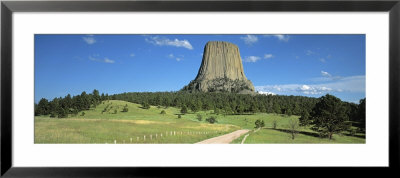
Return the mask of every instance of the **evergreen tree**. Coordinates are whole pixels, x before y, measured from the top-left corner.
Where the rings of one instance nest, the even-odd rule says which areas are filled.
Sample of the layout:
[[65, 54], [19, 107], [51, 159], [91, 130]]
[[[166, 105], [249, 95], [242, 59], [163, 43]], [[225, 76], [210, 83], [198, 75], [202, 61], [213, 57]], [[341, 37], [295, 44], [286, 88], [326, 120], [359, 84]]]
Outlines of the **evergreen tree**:
[[35, 107], [35, 115], [46, 115], [50, 114], [51, 110], [50, 105], [47, 99], [43, 98], [42, 98], [37, 105], [37, 107]]
[[60, 109], [59, 100], [61, 99], [57, 98], [54, 98], [49, 104], [50, 112], [54, 114], [54, 115], [58, 114], [58, 112]]
[[309, 112], [305, 111], [303, 111], [303, 114], [302, 112], [300, 119], [299, 117], [300, 126], [307, 126], [311, 124], [310, 116]]
[[281, 114], [282, 113], [281, 108], [278, 104], [274, 104], [273, 107], [273, 109], [274, 113], [279, 114]]
[[357, 113], [358, 119], [357, 119], [361, 124], [361, 128], [364, 129], [365, 129], [366, 125], [366, 98], [362, 99], [361, 99], [357, 109]]
[[101, 98], [98, 90], [94, 89], [92, 93], [93, 99], [93, 103], [91, 103], [95, 106], [98, 105], [101, 100]]
[[310, 115], [311, 123], [312, 127], [311, 129], [318, 132], [323, 135], [327, 135], [329, 139], [332, 139], [332, 135], [348, 129], [349, 126], [346, 121], [348, 121], [348, 117], [346, 114], [344, 106], [340, 99], [332, 95], [327, 94], [327, 95], [321, 97], [319, 102], [315, 106], [312, 111]]
[[68, 116], [68, 115], [65, 109], [61, 108], [60, 108], [58, 112], [58, 118], [67, 118]]

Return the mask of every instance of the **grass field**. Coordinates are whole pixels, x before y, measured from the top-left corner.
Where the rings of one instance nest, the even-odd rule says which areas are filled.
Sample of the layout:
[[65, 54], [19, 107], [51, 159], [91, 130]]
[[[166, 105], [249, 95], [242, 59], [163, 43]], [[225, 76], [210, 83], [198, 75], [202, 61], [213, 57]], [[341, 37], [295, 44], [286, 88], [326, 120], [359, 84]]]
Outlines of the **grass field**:
[[[288, 125], [289, 119], [298, 119], [298, 116], [287, 116], [275, 114], [260, 113], [249, 115], [220, 115], [213, 114], [213, 111], [202, 111], [194, 113], [188, 113], [179, 118], [180, 109], [172, 107], [167, 108], [151, 106], [150, 109], [142, 109], [141, 105], [117, 100], [105, 101], [96, 107], [86, 111], [84, 117], [80, 113], [76, 116], [60, 119], [47, 116], [39, 116], [35, 117], [35, 143], [140, 143], [195, 143], [210, 138], [232, 132], [239, 129], [247, 129], [252, 130], [244, 143], [365, 143], [365, 135], [348, 136], [344, 135], [334, 135], [332, 140], [318, 137], [314, 132], [305, 127], [301, 127], [294, 140], [291, 139], [290, 134], [286, 132]], [[255, 121], [259, 119], [265, 121], [265, 127], [257, 131], [254, 131]], [[211, 116], [217, 117], [217, 123], [210, 124], [204, 120]], [[231, 142], [234, 143], [241, 143], [244, 135]], [[277, 129], [272, 129], [274, 120], [277, 120]], [[126, 104], [128, 107], [128, 112], [121, 112]], [[197, 114], [202, 115], [202, 121], [197, 120]], [[166, 114], [160, 114], [162, 110], [165, 110]], [[106, 112], [101, 112], [106, 108]], [[116, 114], [113, 113], [117, 110]]]
[[[335, 135], [331, 141], [327, 138], [322, 138], [315, 136], [309, 131], [305, 131], [297, 134], [294, 140], [291, 138], [291, 134], [281, 130], [281, 129], [264, 128], [254, 132], [250, 132], [244, 143], [248, 144], [263, 143], [277, 143], [281, 144], [292, 143], [297, 143], [301, 144], [306, 143], [365, 143], [365, 140], [366, 139], [352, 136], [339, 135]], [[232, 142], [233, 143], [241, 143], [244, 136], [242, 136]]]
[[[120, 101], [110, 101], [99, 104], [96, 108], [86, 111], [84, 116], [79, 115], [72, 117], [61, 119], [44, 116], [35, 117], [35, 143], [129, 143], [195, 143], [213, 137], [231, 132], [241, 128], [237, 126], [222, 124], [211, 124], [204, 122], [200, 122], [189, 119], [184, 115], [179, 120], [176, 114], [180, 113], [178, 108], [158, 108], [153, 106], [149, 109], [143, 109], [137, 104]], [[102, 113], [103, 109], [109, 104], [110, 111]], [[128, 112], [121, 112], [125, 105], [128, 105]], [[167, 111], [165, 115], [159, 114], [163, 110]], [[118, 114], [113, 114], [116, 108]]]
[[[253, 126], [252, 131], [248, 133], [249, 135], [243, 143], [305, 143], [365, 143], [365, 134], [358, 133], [351, 137], [348, 132], [344, 132], [341, 134], [334, 134], [332, 141], [327, 138], [323, 138], [319, 137], [319, 134], [313, 131], [307, 127], [300, 127], [297, 131], [294, 141], [291, 137], [291, 133], [289, 131], [289, 119], [298, 119], [298, 116], [288, 116], [273, 114], [264, 114], [257, 114], [252, 117], [244, 117], [247, 121], [251, 121], [252, 123], [247, 122], [244, 126]], [[258, 119], [265, 121], [265, 127], [259, 130], [254, 129], [255, 124], [253, 123]], [[226, 123], [242, 123], [244, 119], [238, 119], [234, 122], [236, 120], [231, 118], [231, 122], [227, 118]], [[243, 135], [237, 139], [231, 143], [241, 143], [245, 135]], [[276, 120], [277, 124], [276, 129], [273, 129], [273, 121]], [[241, 122], [237, 120], [242, 120]]]

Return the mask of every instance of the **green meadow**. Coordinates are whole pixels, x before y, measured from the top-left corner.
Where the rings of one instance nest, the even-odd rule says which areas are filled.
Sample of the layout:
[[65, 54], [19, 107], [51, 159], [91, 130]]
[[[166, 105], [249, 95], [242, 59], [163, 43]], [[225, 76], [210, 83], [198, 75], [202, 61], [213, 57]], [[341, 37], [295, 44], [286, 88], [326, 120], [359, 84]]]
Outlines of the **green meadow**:
[[[365, 135], [361, 134], [351, 136], [346, 132], [334, 135], [332, 140], [318, 137], [318, 134], [305, 127], [299, 128], [294, 141], [288, 131], [288, 124], [290, 119], [298, 119], [298, 116], [289, 116], [283, 115], [262, 113], [239, 115], [232, 115], [214, 114], [213, 111], [201, 111], [194, 113], [190, 111], [179, 118], [180, 110], [179, 108], [170, 107], [166, 108], [162, 107], [152, 106], [148, 109], [143, 109], [141, 105], [139, 104], [116, 100], [104, 101], [95, 108], [81, 112], [77, 116], [70, 115], [66, 118], [50, 118], [50, 116], [35, 116], [35, 143], [79, 143], [116, 144], [145, 143], [151, 144], [166, 143], [195, 143], [210, 138], [225, 134], [241, 129], [247, 129], [251, 130], [243, 143], [365, 143]], [[266, 123], [262, 129], [254, 130], [256, 120], [262, 120]], [[217, 119], [217, 123], [211, 124], [205, 120], [213, 115]], [[246, 134], [231, 142], [234, 143], [241, 143]], [[273, 123], [275, 119], [277, 125], [276, 129], [273, 129]], [[122, 112], [124, 107], [128, 107], [128, 112]], [[198, 115], [202, 115], [202, 121], [197, 120]], [[164, 110], [165, 114], [160, 113]]]
[[[335, 134], [331, 141], [327, 138], [320, 138], [317, 133], [314, 133], [310, 131], [306, 131], [302, 130], [296, 135], [295, 139], [292, 139], [291, 134], [286, 131], [287, 130], [267, 128], [263, 128], [259, 130], [255, 130], [251, 131], [243, 143], [250, 144], [258, 144], [263, 143], [267, 144], [270, 143], [283, 144], [296, 143], [300, 144], [309, 143], [321, 143], [325, 144], [332, 143], [365, 143], [365, 138], [343, 135], [345, 134]], [[243, 135], [237, 139], [231, 143], [241, 143], [245, 135]]]
[[[180, 110], [176, 108], [159, 108], [152, 106], [148, 109], [142, 109], [141, 105], [123, 101], [112, 100], [104, 102], [96, 107], [86, 111], [82, 117], [82, 111], [76, 116], [70, 116], [67, 118], [51, 118], [48, 116], [35, 116], [35, 143], [129, 143], [193, 143], [234, 131], [241, 127], [227, 124], [210, 124], [206, 122], [193, 121], [183, 114], [181, 118], [177, 118]], [[128, 112], [121, 112], [126, 104], [128, 107]], [[109, 111], [101, 112], [108, 105]], [[163, 109], [166, 113], [160, 114]], [[117, 113], [114, 113], [116, 109]]]

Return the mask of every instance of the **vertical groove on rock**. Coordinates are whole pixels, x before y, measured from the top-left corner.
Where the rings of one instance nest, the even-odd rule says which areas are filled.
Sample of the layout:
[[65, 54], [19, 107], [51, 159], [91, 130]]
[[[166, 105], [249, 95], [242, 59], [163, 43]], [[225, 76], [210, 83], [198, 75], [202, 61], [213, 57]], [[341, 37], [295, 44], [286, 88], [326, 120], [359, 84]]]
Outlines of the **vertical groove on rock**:
[[202, 62], [195, 80], [188, 85], [182, 90], [197, 91], [209, 92], [218, 91], [223, 91], [239, 93], [254, 93], [254, 87], [250, 80], [247, 79], [244, 73], [243, 68], [242, 62], [239, 51], [238, 47], [234, 44], [228, 42], [218, 41], [209, 41], [205, 46], [203, 55]]
[[242, 61], [240, 55], [239, 50], [237, 46], [231, 43], [218, 41], [207, 42], [204, 51], [202, 63], [197, 76], [195, 80], [201, 80], [205, 79], [210, 80], [218, 78], [228, 78], [234, 80], [238, 79], [239, 80], [247, 80], [244, 74], [243, 70]]

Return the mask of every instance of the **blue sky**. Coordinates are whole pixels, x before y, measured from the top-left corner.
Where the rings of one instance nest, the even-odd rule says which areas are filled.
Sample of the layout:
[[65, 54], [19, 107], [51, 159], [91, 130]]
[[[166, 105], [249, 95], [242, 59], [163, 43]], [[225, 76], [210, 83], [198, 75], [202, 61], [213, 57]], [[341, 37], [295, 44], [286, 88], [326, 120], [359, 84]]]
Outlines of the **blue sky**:
[[156, 35], [35, 35], [35, 103], [42, 98], [51, 99], [69, 94], [76, 95], [84, 91], [90, 92], [97, 88], [102, 93], [115, 94], [124, 92], [163, 91], [177, 91], [196, 77], [202, 59], [202, 55], [205, 44], [209, 41], [226, 41], [236, 44], [239, 48], [246, 77], [252, 81], [257, 91], [283, 95], [297, 95], [319, 97], [328, 93], [335, 95], [345, 101], [356, 102], [365, 97], [365, 35], [266, 35], [262, 34], [220, 35]]

